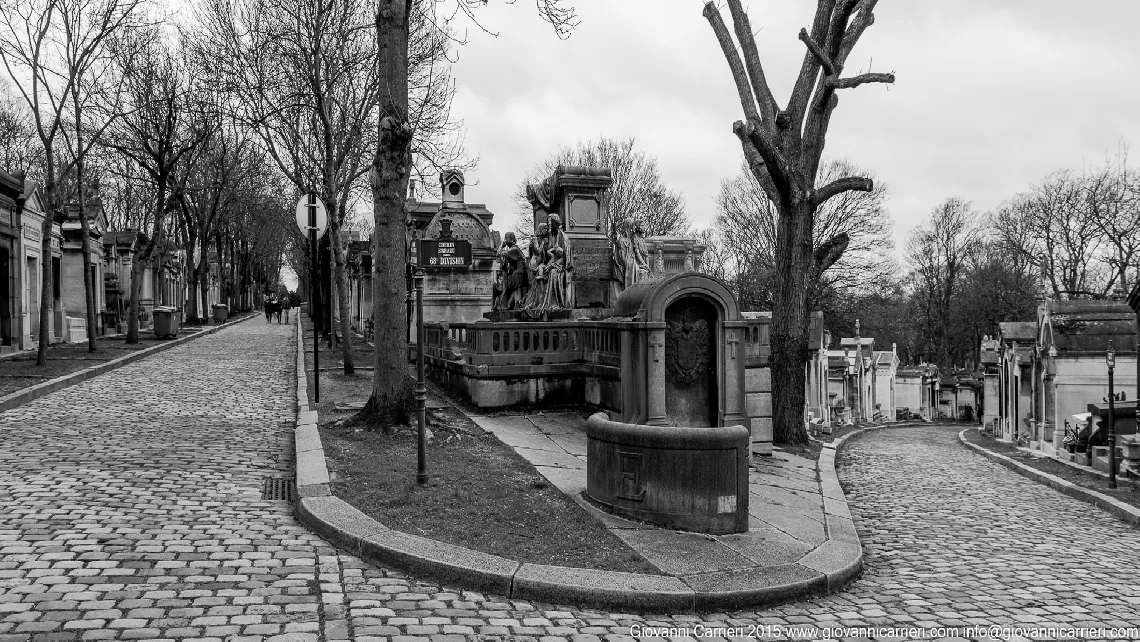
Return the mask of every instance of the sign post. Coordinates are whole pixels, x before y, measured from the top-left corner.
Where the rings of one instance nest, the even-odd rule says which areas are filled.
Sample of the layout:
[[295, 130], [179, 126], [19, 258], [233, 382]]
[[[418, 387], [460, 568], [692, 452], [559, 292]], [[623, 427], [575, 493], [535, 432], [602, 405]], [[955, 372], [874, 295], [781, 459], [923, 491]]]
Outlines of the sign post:
[[323, 204], [312, 192], [301, 197], [296, 208], [296, 221], [303, 234], [307, 233], [310, 246], [310, 290], [309, 315], [314, 325], [314, 342], [313, 346], [314, 364], [314, 395], [315, 403], [320, 403], [319, 368], [319, 340], [320, 312], [315, 311], [316, 296], [320, 282], [317, 245], [317, 239], [327, 231], [327, 212]]

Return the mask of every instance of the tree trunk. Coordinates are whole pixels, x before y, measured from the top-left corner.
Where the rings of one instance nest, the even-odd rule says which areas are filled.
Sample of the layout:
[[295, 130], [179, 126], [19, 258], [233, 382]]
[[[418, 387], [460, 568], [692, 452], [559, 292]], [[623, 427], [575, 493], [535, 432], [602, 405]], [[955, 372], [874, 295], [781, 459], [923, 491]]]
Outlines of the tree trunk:
[[407, 334], [404, 316], [404, 282], [407, 237], [405, 199], [411, 164], [411, 130], [408, 120], [408, 3], [400, 0], [384, 0], [377, 14], [378, 70], [383, 83], [378, 147], [370, 174], [374, 208], [373, 289], [373, 317], [375, 326], [373, 390], [368, 403], [361, 414], [365, 419], [380, 423], [386, 431], [394, 423], [401, 423], [408, 418], [410, 408], [405, 404], [409, 383], [407, 375]]
[[126, 342], [128, 344], [139, 344], [139, 312], [142, 283], [144, 272], [141, 248], [137, 238], [133, 244], [135, 249], [131, 267], [131, 279]]
[[322, 267], [322, 290], [324, 294], [322, 298], [323, 307], [321, 309], [323, 337], [328, 340], [328, 345], [331, 350], [334, 344], [336, 331], [334, 326], [332, 308], [333, 310], [334, 286], [335, 278], [333, 273], [331, 223], [330, 221], [330, 230], [319, 242], [319, 256]]
[[811, 224], [812, 214], [808, 202], [791, 203], [785, 215], [780, 217], [779, 224], [781, 228], [776, 247], [776, 272], [784, 277], [776, 280], [773, 296], [773, 312], [771, 338], [771, 376], [773, 384], [773, 438], [776, 443], [798, 445], [807, 443], [807, 435], [804, 423], [806, 376], [804, 365], [808, 360], [808, 329], [811, 315], [808, 306], [808, 279], [813, 259], [813, 249]]
[[82, 257], [82, 269], [84, 281], [84, 287], [88, 342], [88, 352], [96, 352], [95, 321], [95, 292], [94, 275], [91, 269], [91, 247], [90, 224], [87, 217], [85, 205], [85, 191], [83, 185], [83, 164], [81, 160], [76, 163], [77, 173], [78, 199], [78, 212], [81, 225]]
[[[54, 226], [54, 208], [49, 205], [46, 209], [45, 218], [42, 230], [41, 253], [41, 272], [42, 276], [39, 325], [38, 332], [39, 341], [37, 353], [37, 365], [42, 366], [46, 364], [46, 355], [51, 337], [51, 322], [54, 315], [54, 270], [51, 243], [52, 233]], [[51, 203], [54, 199], [46, 199]]]
[[331, 244], [333, 275], [337, 296], [337, 304], [340, 320], [341, 343], [344, 374], [349, 375], [354, 374], [349, 306], [345, 273], [344, 255], [339, 232], [339, 225], [333, 225], [334, 215], [330, 214], [330, 221], [329, 236]]

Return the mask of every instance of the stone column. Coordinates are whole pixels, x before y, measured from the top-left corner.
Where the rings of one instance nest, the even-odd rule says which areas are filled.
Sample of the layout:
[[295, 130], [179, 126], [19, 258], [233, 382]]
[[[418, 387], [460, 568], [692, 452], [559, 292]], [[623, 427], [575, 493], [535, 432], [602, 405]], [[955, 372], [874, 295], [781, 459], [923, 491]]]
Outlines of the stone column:
[[1046, 369], [1044, 377], [1043, 392], [1044, 410], [1042, 420], [1042, 431], [1041, 440], [1042, 444], [1054, 442], [1054, 433], [1058, 424], [1056, 413], [1056, 396], [1055, 375], [1050, 373]]
[[648, 388], [647, 393], [647, 410], [646, 421], [647, 425], [665, 426], [669, 425], [666, 409], [665, 396], [665, 322], [647, 323], [648, 348], [647, 377]]
[[722, 390], [720, 410], [724, 420], [724, 425], [728, 426], [746, 423], [746, 409], [742, 406], [744, 395], [743, 385], [746, 354], [746, 345], [743, 339], [747, 328], [745, 322], [725, 322], [722, 329], [726, 344], [722, 346], [723, 362], [724, 366], [717, 386]]

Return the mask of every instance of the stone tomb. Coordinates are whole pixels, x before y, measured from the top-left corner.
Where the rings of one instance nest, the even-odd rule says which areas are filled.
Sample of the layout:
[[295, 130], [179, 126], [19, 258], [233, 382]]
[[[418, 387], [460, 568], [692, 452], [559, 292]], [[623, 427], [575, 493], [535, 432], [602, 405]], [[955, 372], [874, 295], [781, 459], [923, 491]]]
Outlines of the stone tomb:
[[627, 341], [623, 342], [621, 364], [622, 407], [618, 416], [622, 422], [662, 426], [673, 425], [701, 427], [729, 425], [746, 422], [744, 406], [744, 378], [745, 358], [742, 341], [747, 325], [740, 315], [735, 298], [725, 285], [715, 278], [699, 273], [688, 273], [634, 285], [620, 294], [615, 312], [627, 327]]
[[718, 534], [747, 531], [749, 436], [744, 404], [745, 353], [740, 343], [747, 328], [733, 296], [724, 283], [703, 274], [685, 274], [635, 285], [625, 290], [617, 301], [617, 313], [626, 327], [622, 349], [622, 406], [615, 422], [605, 413], [597, 413], [588, 421], [587, 494], [591, 500], [618, 514], [670, 528]]

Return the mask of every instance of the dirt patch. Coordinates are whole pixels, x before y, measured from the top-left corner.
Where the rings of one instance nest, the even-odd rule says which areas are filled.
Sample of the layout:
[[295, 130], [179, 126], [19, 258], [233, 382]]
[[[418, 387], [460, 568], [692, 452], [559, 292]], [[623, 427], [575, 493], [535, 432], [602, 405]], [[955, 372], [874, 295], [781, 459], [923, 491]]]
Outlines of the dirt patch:
[[[340, 372], [321, 372], [321, 403], [317, 405], [321, 434], [334, 494], [390, 528], [529, 563], [654, 574], [661, 573], [537, 472], [531, 464], [468, 418], [452, 401], [436, 391], [429, 392], [427, 404], [431, 437], [426, 452], [429, 484], [417, 485], [418, 441], [415, 425], [399, 426], [391, 434], [340, 425], [355, 413], [346, 406], [365, 402], [371, 390], [371, 370], [347, 376]], [[353, 350], [368, 357], [356, 362], [371, 364], [370, 349], [357, 338]], [[306, 364], [312, 370], [311, 332], [306, 332]], [[322, 344], [321, 363], [338, 363]], [[310, 376], [309, 391], [312, 399], [313, 382]], [[303, 317], [309, 331], [308, 317]]]
[[1086, 489], [1102, 493], [1136, 508], [1140, 509], [1140, 483], [1128, 478], [1118, 477], [1118, 489], [1110, 489], [1108, 479], [1093, 472], [1086, 472], [1054, 459], [1031, 455], [1011, 444], [999, 441], [987, 434], [974, 429], [965, 431], [965, 437], [968, 442], [978, 445], [989, 451], [1006, 456], [1022, 464], [1063, 479]]

